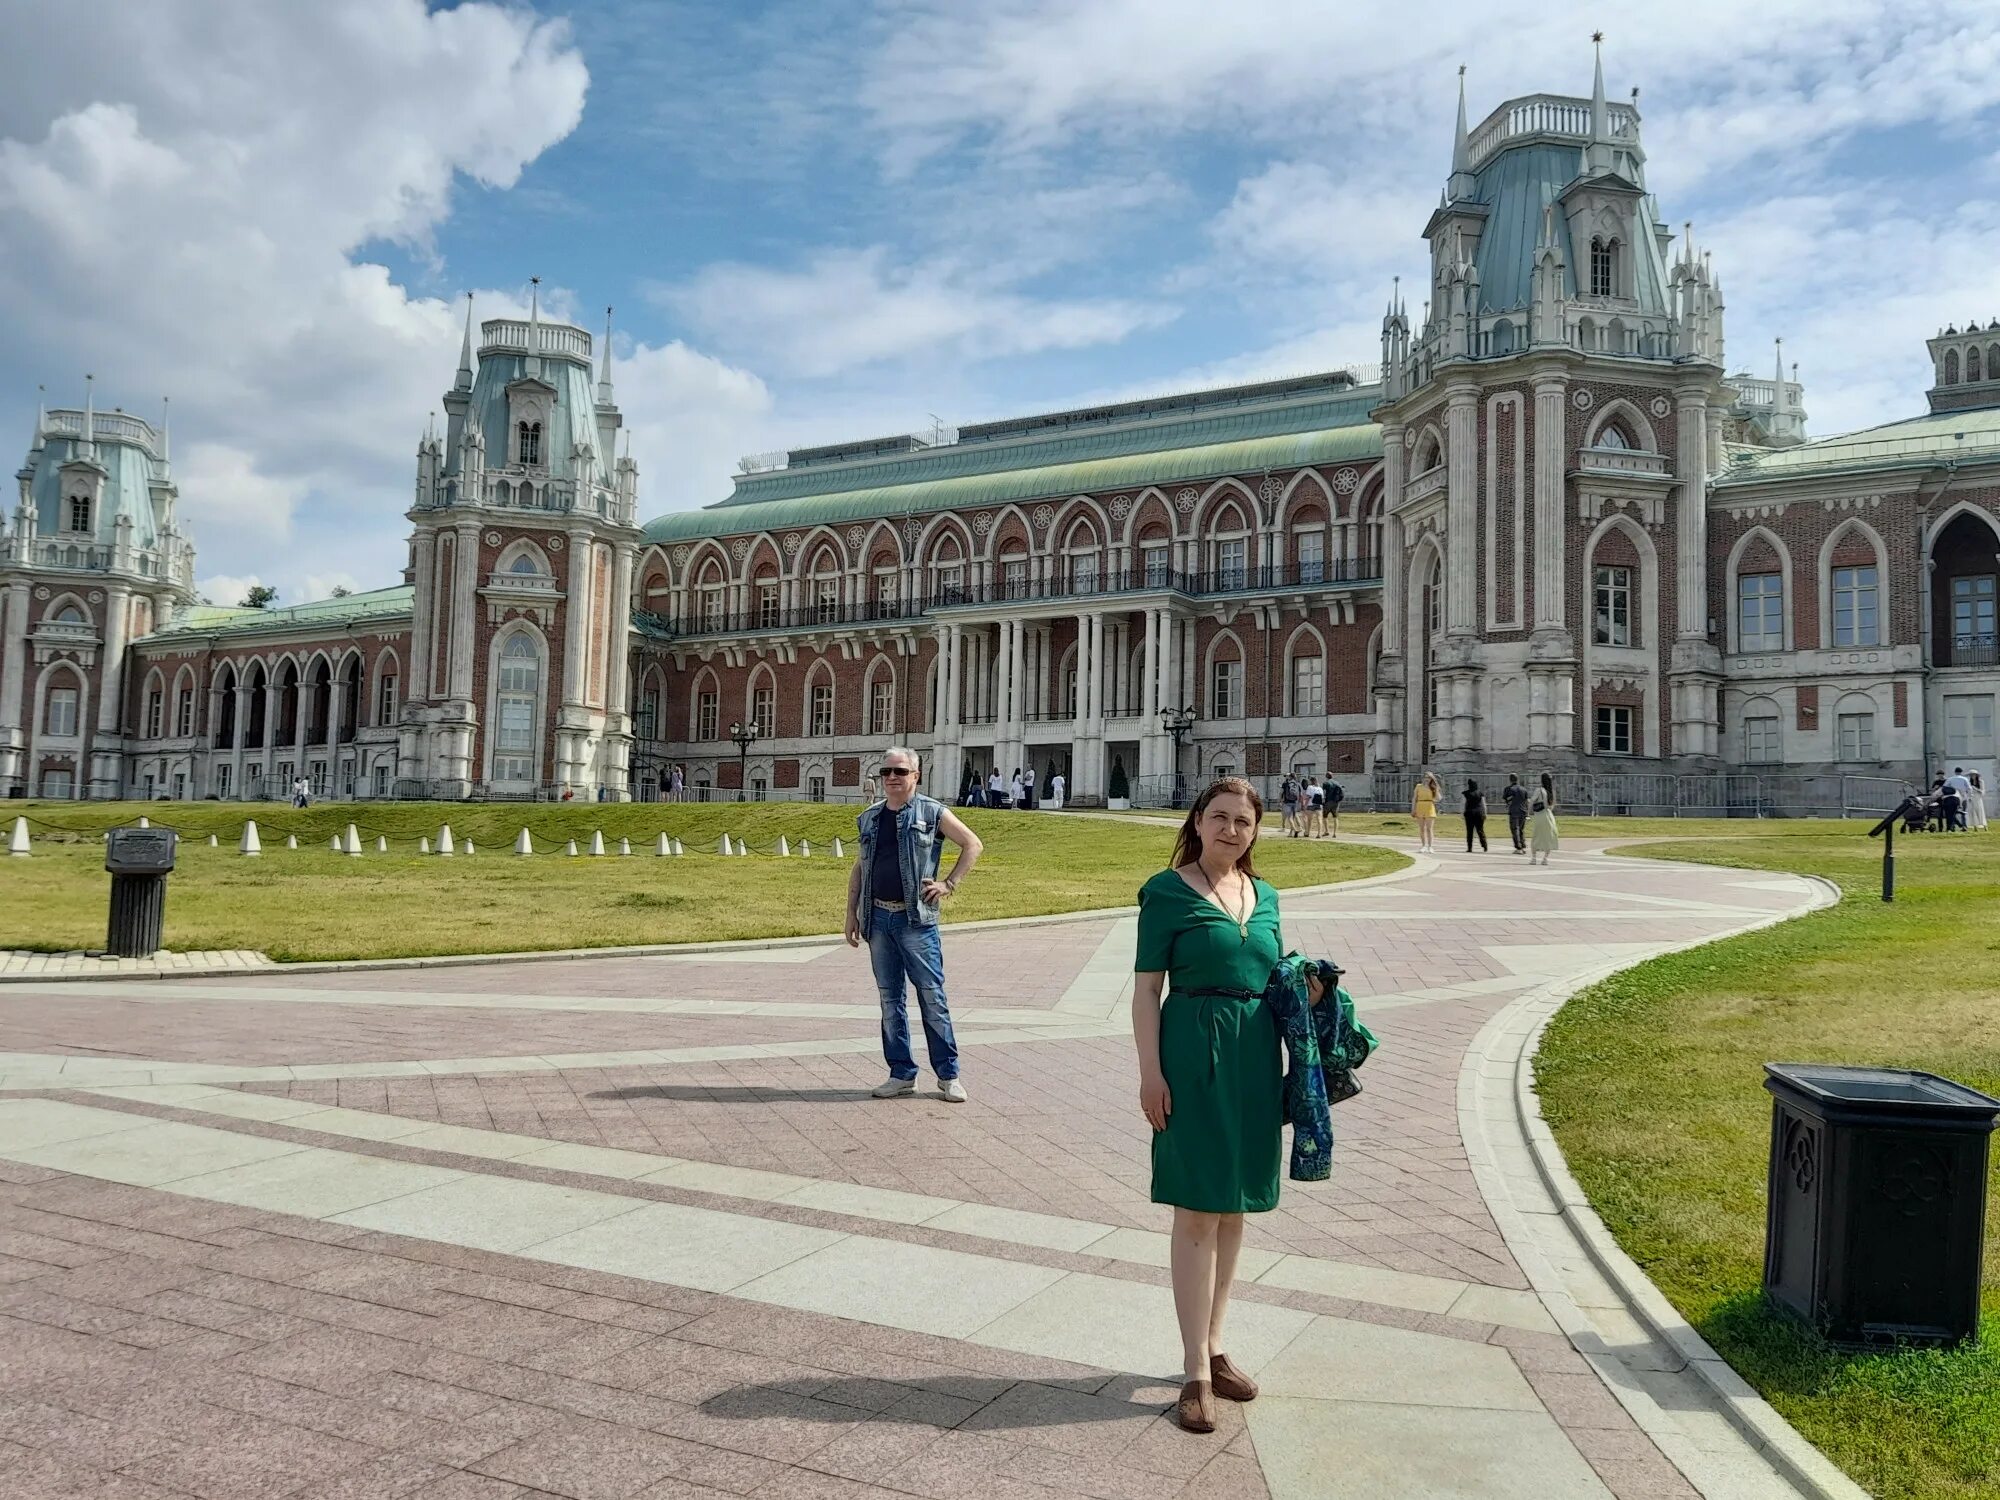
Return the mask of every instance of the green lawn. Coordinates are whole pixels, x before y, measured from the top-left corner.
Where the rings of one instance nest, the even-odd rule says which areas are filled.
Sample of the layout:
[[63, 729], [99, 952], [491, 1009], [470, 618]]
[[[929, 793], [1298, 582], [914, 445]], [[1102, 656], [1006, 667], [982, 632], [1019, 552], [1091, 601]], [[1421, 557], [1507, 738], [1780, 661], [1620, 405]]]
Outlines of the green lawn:
[[[165, 940], [170, 949], [248, 948], [285, 960], [396, 957], [838, 933], [849, 868], [829, 858], [836, 835], [852, 846], [854, 809], [812, 804], [324, 804], [302, 812], [283, 805], [4, 803], [0, 821], [26, 812], [37, 840], [29, 860], [0, 858], [0, 948], [87, 949], [103, 945], [109, 876], [102, 871], [101, 831], [146, 815], [183, 833], [179, 864], [168, 889]], [[978, 873], [947, 909], [953, 922], [1132, 904], [1140, 883], [1167, 863], [1173, 834], [1162, 827], [1044, 814], [970, 810], [963, 815], [987, 845]], [[1307, 844], [1279, 839], [1261, 848], [1260, 871], [1283, 888], [1384, 874], [1407, 863], [1397, 854], [1357, 844]], [[472, 859], [417, 855], [417, 839], [447, 823], [478, 850]], [[352, 820], [368, 851], [358, 858], [334, 855], [326, 844]], [[244, 817], [256, 816], [266, 853], [256, 860], [235, 853]], [[558, 851], [569, 837], [586, 849], [593, 828], [605, 833], [608, 858], [568, 858]], [[752, 856], [725, 860], [714, 851], [723, 832], [751, 841]], [[681, 860], [654, 857], [654, 840], [662, 830], [677, 836], [688, 852]], [[813, 844], [812, 859], [772, 857], [779, 836]], [[508, 852], [523, 825], [541, 852], [529, 859]], [[618, 837], [631, 838], [633, 857], [616, 856]], [[377, 835], [390, 839], [390, 853], [373, 852]], [[299, 850], [284, 848], [286, 833], [298, 835]]]
[[1931, 1500], [2000, 1497], [2000, 1186], [1989, 1192], [1982, 1343], [1962, 1350], [1863, 1356], [1838, 1355], [1765, 1310], [1760, 1295], [1770, 1103], [1761, 1085], [1765, 1060], [1859, 1063], [1924, 1069], [2000, 1096], [2000, 833], [1899, 839], [1897, 901], [1879, 901], [1880, 846], [1860, 824], [1757, 824], [1761, 837], [1646, 846], [1622, 852], [1761, 870], [1791, 870], [1828, 876], [1846, 892], [1840, 905], [1779, 927], [1641, 964], [1570, 1000], [1551, 1026], [1535, 1068], [1543, 1108], [1575, 1174], [1613, 1233], [1695, 1327], [1801, 1431], [1876, 1496]]

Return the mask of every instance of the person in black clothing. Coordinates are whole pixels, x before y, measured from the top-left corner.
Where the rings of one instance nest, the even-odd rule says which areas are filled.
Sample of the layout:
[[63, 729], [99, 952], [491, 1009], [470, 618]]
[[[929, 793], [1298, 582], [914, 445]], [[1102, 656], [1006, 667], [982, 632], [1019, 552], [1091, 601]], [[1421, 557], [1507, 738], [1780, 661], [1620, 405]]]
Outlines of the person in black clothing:
[[1464, 816], [1468, 854], [1472, 851], [1473, 841], [1476, 836], [1482, 852], [1490, 852], [1484, 828], [1485, 820], [1485, 800], [1476, 783], [1469, 781], [1464, 793]]
[[1528, 801], [1528, 790], [1521, 785], [1518, 775], [1510, 775], [1503, 793], [1513, 851], [1518, 855], [1526, 852], [1526, 828]]

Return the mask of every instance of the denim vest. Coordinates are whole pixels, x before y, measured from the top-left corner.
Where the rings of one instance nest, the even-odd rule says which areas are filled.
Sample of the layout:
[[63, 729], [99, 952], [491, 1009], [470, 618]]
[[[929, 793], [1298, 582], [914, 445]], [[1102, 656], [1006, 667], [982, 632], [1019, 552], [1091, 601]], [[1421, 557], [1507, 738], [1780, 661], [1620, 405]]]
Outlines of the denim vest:
[[[936, 925], [939, 919], [938, 906], [919, 899], [923, 881], [937, 878], [943, 841], [938, 825], [944, 808], [941, 802], [920, 793], [913, 796], [897, 816], [898, 847], [892, 855], [899, 860], [908, 905], [906, 915], [909, 925], [916, 927]], [[886, 852], [878, 849], [878, 815], [887, 805], [878, 803], [859, 814], [861, 930], [864, 939], [872, 935], [873, 911], [872, 884], [874, 860]]]

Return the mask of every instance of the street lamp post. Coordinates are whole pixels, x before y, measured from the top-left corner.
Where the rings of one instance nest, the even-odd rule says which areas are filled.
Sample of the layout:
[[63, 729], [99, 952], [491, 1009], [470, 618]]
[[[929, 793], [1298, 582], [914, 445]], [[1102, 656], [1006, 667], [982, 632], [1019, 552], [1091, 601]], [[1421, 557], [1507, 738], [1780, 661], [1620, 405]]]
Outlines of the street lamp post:
[[759, 727], [753, 722], [747, 725], [740, 722], [733, 722], [728, 733], [739, 750], [739, 794], [737, 800], [741, 802], [747, 801], [747, 750], [759, 737]]
[[1171, 805], [1178, 808], [1183, 799], [1180, 766], [1182, 749], [1197, 719], [1195, 711], [1190, 707], [1164, 707], [1160, 713], [1162, 728], [1172, 737], [1174, 749], [1172, 765], [1173, 784], [1171, 796]]

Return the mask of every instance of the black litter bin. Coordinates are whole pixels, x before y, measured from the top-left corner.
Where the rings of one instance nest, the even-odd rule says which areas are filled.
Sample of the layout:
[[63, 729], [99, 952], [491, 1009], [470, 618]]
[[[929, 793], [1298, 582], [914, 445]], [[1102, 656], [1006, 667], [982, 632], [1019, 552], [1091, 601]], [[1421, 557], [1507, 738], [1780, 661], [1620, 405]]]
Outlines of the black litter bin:
[[1989, 1143], [2000, 1101], [1946, 1079], [1922, 1072], [1832, 1065], [1767, 1064], [1765, 1087], [1773, 1096], [1764, 1290], [1771, 1303], [1809, 1322], [1832, 1343], [1853, 1347], [1954, 1344], [1977, 1336]]
[[130, 827], [110, 830], [106, 839], [105, 868], [112, 876], [106, 952], [119, 957], [149, 957], [161, 947], [166, 879], [175, 867], [178, 834], [170, 828]]

